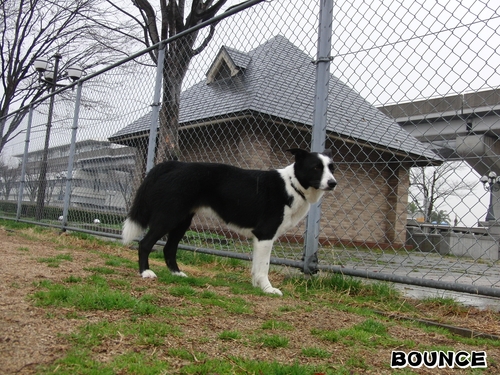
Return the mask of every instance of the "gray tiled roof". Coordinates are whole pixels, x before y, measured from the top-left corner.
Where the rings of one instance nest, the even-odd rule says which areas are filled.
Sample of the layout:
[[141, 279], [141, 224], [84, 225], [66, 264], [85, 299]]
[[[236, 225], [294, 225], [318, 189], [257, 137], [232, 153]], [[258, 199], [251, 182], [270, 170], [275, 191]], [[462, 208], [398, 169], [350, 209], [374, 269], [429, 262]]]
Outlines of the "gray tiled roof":
[[[180, 125], [207, 120], [246, 111], [253, 111], [301, 124], [312, 126], [315, 91], [315, 66], [310, 57], [282, 36], [277, 36], [247, 53], [225, 47], [236, 66], [246, 66], [244, 73], [228, 79], [207, 84], [204, 79], [181, 93], [180, 112]], [[435, 154], [401, 128], [394, 120], [388, 117], [365, 100], [355, 91], [331, 75], [329, 90], [328, 121], [327, 130], [341, 136], [388, 148], [427, 159], [440, 160]], [[117, 141], [149, 132], [150, 113], [128, 125], [110, 137], [110, 141]]]
[[237, 50], [226, 46], [221, 47], [224, 48], [227, 52], [231, 59], [235, 65], [236, 66], [240, 68], [245, 69], [247, 68], [251, 61], [251, 57], [246, 53]]

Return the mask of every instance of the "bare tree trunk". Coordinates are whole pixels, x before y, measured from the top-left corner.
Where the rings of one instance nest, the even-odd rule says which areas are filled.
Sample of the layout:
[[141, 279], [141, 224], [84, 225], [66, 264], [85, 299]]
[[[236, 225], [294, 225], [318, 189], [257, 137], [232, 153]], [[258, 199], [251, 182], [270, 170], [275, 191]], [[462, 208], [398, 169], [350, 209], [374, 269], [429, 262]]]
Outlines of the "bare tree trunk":
[[193, 56], [192, 47], [196, 39], [197, 33], [195, 32], [172, 43], [166, 55], [165, 67], [163, 74], [163, 89], [162, 106], [160, 110], [160, 119], [156, 157], [156, 162], [167, 160], [178, 160], [181, 154], [179, 140], [179, 122], [180, 100], [182, 83], [186, 74], [191, 60]]

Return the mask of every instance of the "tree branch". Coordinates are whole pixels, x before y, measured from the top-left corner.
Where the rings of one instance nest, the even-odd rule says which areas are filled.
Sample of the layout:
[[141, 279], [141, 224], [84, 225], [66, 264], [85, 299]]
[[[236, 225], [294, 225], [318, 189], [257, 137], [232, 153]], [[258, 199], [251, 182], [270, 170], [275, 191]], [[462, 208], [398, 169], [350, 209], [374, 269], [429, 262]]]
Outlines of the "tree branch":
[[157, 27], [156, 23], [156, 19], [155, 10], [147, 0], [133, 0], [133, 4], [138, 8], [143, 16], [145, 24], [145, 28], [146, 28], [148, 32], [147, 34], [152, 44], [156, 44], [160, 42], [160, 38]]
[[192, 55], [194, 56], [202, 52], [208, 45], [214, 36], [216, 24], [211, 24], [210, 26], [209, 33], [202, 43], [201, 43], [199, 47], [198, 47], [192, 51]]

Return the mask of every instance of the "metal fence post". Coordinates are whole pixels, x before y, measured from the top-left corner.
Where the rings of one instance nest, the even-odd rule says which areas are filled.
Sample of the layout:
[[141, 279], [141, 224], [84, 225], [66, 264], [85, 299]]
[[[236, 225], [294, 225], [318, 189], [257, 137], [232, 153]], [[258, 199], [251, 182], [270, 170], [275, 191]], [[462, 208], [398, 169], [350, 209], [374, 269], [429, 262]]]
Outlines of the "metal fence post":
[[25, 187], [26, 167], [28, 155], [30, 139], [31, 128], [32, 124], [33, 112], [33, 105], [30, 105], [29, 108], [28, 122], [26, 132], [24, 152], [22, 162], [20, 181], [17, 206], [16, 220], [20, 219], [22, 212], [22, 204], [24, 188]]
[[76, 145], [76, 139], [78, 127], [79, 113], [80, 107], [81, 95], [83, 83], [80, 81], [77, 87], [77, 92], [75, 102], [75, 107], [73, 120], [72, 131], [68, 163], [66, 183], [63, 208], [62, 229], [64, 231], [67, 225], [72, 183], [74, 160]]
[[156, 150], [157, 138], [157, 134], [159, 122], [160, 101], [163, 77], [163, 71], [165, 56], [165, 48], [166, 46], [163, 42], [158, 49], [158, 54], [156, 75], [156, 79], [153, 103], [152, 108], [151, 120], [148, 144], [148, 148], [146, 168], [146, 174], [153, 168]]
[[50, 145], [50, 141], [53, 118], [55, 95], [57, 88], [57, 80], [59, 69], [59, 63], [62, 56], [58, 52], [53, 56], [55, 57], [53, 81], [51, 84], [49, 103], [48, 115], [46, 127], [45, 140], [42, 157], [38, 186], [36, 207], [35, 210], [35, 220], [40, 222], [43, 218], [45, 205], [47, 183], [48, 163], [48, 156]]
[[[330, 72], [331, 48], [333, 13], [333, 0], [320, 0], [320, 12], [318, 30], [318, 47], [316, 65], [316, 75], [315, 102], [312, 133], [311, 151], [316, 152], [323, 152], [325, 147], [327, 118], [329, 84]], [[320, 207], [321, 201], [312, 205], [308, 215], [307, 222], [306, 236], [304, 254], [304, 264], [303, 273], [309, 275], [317, 272], [317, 265], [318, 259], [317, 254], [321, 211]]]

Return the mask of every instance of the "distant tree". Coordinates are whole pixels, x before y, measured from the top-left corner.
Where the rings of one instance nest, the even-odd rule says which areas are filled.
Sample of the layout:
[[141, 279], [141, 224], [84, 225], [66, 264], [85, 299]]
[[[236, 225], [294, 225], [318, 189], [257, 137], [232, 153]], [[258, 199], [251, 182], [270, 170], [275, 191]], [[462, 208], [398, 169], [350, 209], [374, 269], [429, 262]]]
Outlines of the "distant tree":
[[441, 224], [442, 223], [450, 223], [450, 218], [448, 213], [444, 210], [440, 210], [438, 211], [433, 211], [430, 216], [430, 222], [433, 223]]
[[128, 212], [132, 202], [133, 194], [132, 195], [134, 185], [133, 184], [133, 174], [128, 171], [124, 171], [114, 170], [108, 172], [108, 178], [113, 181], [113, 190], [120, 194], [123, 199], [125, 206], [125, 210]]
[[411, 201], [408, 205], [407, 208], [407, 212], [411, 214], [415, 214], [416, 213], [421, 212], [421, 210], [419, 206], [415, 201]]
[[59, 51], [63, 54], [59, 71], [64, 72], [69, 65], [80, 65], [87, 71], [100, 65], [106, 65], [114, 61], [121, 54], [116, 52], [119, 48], [110, 49], [108, 43], [102, 43], [108, 39], [107, 32], [94, 22], [89, 22], [89, 19], [98, 19], [104, 11], [101, 0], [2, 0], [0, 4], [0, 62], [2, 70], [0, 92], [0, 153], [6, 143], [17, 134], [17, 130], [28, 110], [18, 112], [7, 119], [6, 116], [13, 111], [26, 106], [35, 100], [47, 94], [46, 90], [39, 85], [38, 76], [33, 67], [34, 60], [40, 57], [50, 58]]
[[[419, 167], [410, 169], [410, 197], [419, 210], [424, 214], [424, 219], [427, 223], [433, 221], [432, 217], [434, 212], [436, 218], [440, 216], [439, 212], [444, 213], [436, 209], [439, 204], [445, 201], [449, 196], [463, 196], [471, 191], [477, 183], [477, 181], [467, 181], [458, 175], [457, 171], [461, 169], [460, 163], [454, 162], [448, 162], [436, 167]], [[448, 214], [445, 214], [447, 222], [449, 220]]]
[[1, 191], [7, 201], [11, 195], [11, 191], [15, 188], [19, 181], [20, 170], [19, 166], [12, 166], [8, 164], [4, 161], [3, 157], [0, 157], [0, 183]]
[[[39, 169], [35, 168], [32, 170], [27, 170], [25, 174], [25, 184], [24, 186], [27, 193], [28, 198], [30, 202], [34, 202], [36, 199], [38, 191], [39, 185], [38, 174], [38, 170]], [[27, 196], [24, 194], [23, 199]]]

